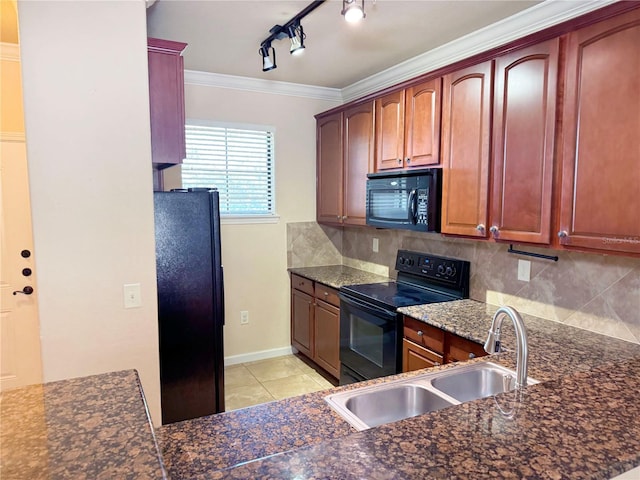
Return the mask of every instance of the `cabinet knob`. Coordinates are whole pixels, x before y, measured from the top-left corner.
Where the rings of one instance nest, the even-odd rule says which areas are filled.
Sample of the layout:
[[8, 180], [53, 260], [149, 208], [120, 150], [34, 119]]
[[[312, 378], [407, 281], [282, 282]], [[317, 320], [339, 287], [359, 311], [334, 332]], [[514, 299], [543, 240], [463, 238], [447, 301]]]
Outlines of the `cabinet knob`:
[[411, 158], [409, 157], [408, 156], [405, 160], [405, 161], [408, 165], [411, 161]]
[[563, 231], [559, 231], [557, 235], [560, 238], [565, 238], [569, 235], [568, 234], [566, 231], [562, 230]]
[[341, 216], [342, 220], [346, 220], [347, 218], [347, 216], [342, 216], [342, 218]]
[[485, 231], [485, 225], [483, 224], [479, 224], [478, 226], [477, 224], [476, 230], [482, 233], [486, 232]]
[[424, 335], [423, 331], [419, 331], [421, 330], [417, 331], [417, 335], [421, 337], [422, 336]]
[[340, 220], [341, 218], [341, 217], [339, 214], [336, 218], [338, 219], [336, 220]]
[[469, 353], [468, 358], [471, 359], [476, 358], [476, 355], [473, 353]]
[[499, 233], [499, 229], [498, 227], [494, 225], [495, 226], [490, 227], [490, 231], [494, 236], [498, 234]]
[[403, 159], [399, 158], [398, 157], [397, 162], [400, 166], [402, 164], [402, 160]]
[[324, 296], [326, 297], [330, 294], [328, 292], [324, 292]]

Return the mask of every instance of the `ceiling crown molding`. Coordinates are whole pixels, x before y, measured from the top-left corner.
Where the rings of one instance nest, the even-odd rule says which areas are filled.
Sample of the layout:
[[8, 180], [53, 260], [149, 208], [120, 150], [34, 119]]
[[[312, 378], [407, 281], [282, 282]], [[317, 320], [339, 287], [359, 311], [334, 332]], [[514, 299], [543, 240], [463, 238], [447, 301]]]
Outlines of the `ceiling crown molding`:
[[342, 95], [345, 103], [416, 77], [422, 74], [430, 72], [526, 36], [616, 2], [616, 0], [590, 0], [582, 2], [547, 0], [519, 13], [417, 56], [342, 89]]
[[343, 100], [340, 89], [322, 87], [285, 82], [252, 78], [190, 70], [185, 70], [184, 76], [186, 84], [226, 88], [247, 91], [310, 98], [338, 102], [342, 102]]

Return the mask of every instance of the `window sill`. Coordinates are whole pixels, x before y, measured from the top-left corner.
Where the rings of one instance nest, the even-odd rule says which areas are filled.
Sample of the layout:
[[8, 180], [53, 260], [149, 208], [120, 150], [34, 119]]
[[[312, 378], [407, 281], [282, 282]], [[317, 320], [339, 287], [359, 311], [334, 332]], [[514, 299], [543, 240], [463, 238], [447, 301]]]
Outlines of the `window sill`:
[[273, 224], [278, 223], [280, 219], [279, 215], [241, 215], [236, 216], [221, 216], [221, 225], [230, 224]]

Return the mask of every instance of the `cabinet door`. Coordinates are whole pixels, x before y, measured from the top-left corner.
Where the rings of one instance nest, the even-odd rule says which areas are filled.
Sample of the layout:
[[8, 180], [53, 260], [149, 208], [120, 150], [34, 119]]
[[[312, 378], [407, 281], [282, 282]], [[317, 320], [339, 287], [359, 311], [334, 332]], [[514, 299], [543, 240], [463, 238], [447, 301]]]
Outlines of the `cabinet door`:
[[148, 38], [148, 59], [152, 161], [156, 168], [162, 168], [181, 163], [186, 156], [185, 147], [184, 79], [184, 72], [182, 52], [188, 44], [158, 39]]
[[489, 156], [493, 60], [444, 76], [443, 83], [442, 144], [443, 176], [442, 219], [441, 229], [442, 233], [479, 237], [485, 237], [488, 211]]
[[445, 357], [445, 362], [450, 363], [460, 361], [465, 361], [473, 358], [486, 356], [487, 354], [484, 350], [484, 346], [454, 334], [447, 334], [447, 351]]
[[342, 113], [338, 112], [317, 120], [317, 219], [318, 223], [340, 224], [342, 220], [343, 204], [343, 145], [342, 141], [343, 133]]
[[566, 83], [563, 112], [562, 187], [559, 237], [561, 245], [625, 252], [640, 253], [640, 223], [638, 219], [640, 208], [640, 92], [638, 80], [640, 76], [640, 9], [628, 13], [569, 34], [566, 64]]
[[442, 79], [438, 78], [407, 88], [405, 92], [405, 141], [404, 145], [405, 167], [421, 167], [431, 165], [438, 165], [440, 161], [440, 130], [441, 108], [441, 89]]
[[552, 187], [553, 177], [557, 71], [558, 65], [559, 38], [497, 58], [496, 63], [493, 132], [493, 152], [491, 232], [495, 239], [550, 244]]
[[438, 355], [423, 347], [405, 339], [403, 339], [403, 372], [412, 371], [435, 366], [443, 364], [443, 360], [442, 356]]
[[404, 113], [405, 100], [404, 91], [401, 90], [384, 96], [375, 101], [376, 117], [376, 167], [377, 171], [389, 169], [399, 169], [403, 168], [404, 148], [403, 142], [404, 136]]
[[366, 187], [367, 173], [373, 169], [374, 127], [373, 118], [373, 101], [344, 110], [344, 186], [343, 223], [353, 225], [366, 225]]
[[314, 340], [314, 307], [313, 297], [296, 289], [291, 289], [291, 341], [293, 346], [308, 357], [313, 358], [314, 352], [313, 348]]
[[322, 301], [317, 300], [315, 311], [315, 355], [314, 359], [316, 363], [337, 379], [340, 375], [340, 360], [339, 356], [340, 342], [340, 313], [339, 308]]

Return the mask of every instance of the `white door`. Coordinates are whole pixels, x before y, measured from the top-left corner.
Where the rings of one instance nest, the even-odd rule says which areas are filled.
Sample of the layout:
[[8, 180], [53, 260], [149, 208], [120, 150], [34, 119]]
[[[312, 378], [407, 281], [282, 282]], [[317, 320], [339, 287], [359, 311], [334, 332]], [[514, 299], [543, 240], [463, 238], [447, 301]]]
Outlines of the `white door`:
[[2, 120], [0, 127], [0, 329], [0, 390], [42, 382], [42, 372], [35, 264], [34, 257], [25, 137], [24, 130], [22, 95], [18, 45], [2, 44], [0, 49], [2, 64], [1, 98]]

